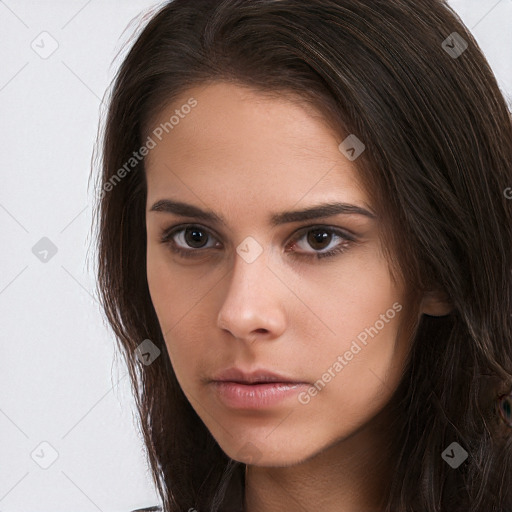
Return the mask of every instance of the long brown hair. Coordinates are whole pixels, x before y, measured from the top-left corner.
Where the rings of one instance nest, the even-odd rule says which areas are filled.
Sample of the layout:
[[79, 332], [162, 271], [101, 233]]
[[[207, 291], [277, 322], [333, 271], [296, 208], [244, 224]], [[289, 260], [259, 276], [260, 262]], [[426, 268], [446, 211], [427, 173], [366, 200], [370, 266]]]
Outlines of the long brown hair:
[[[394, 411], [393, 434], [394, 470], [385, 511], [512, 512], [512, 431], [498, 415], [495, 400], [512, 388], [512, 117], [493, 74], [477, 42], [452, 9], [442, 0], [175, 0], [160, 7], [148, 21], [122, 62], [111, 88], [101, 142], [103, 170], [97, 175], [97, 236], [98, 288], [106, 316], [129, 370], [152, 474], [165, 511], [219, 511], [231, 475], [243, 475], [244, 465], [229, 458], [217, 444], [184, 395], [176, 379], [150, 296], [146, 276], [146, 189], [144, 158], [130, 160], [151, 135], [156, 114], [191, 86], [226, 80], [270, 94], [301, 98], [313, 106], [340, 133], [340, 142], [349, 134], [356, 134], [367, 148], [354, 163], [380, 217], [385, 220], [386, 250], [394, 270], [418, 293], [442, 289], [454, 310], [444, 317], [421, 316], [412, 344], [410, 361], [388, 407]], [[454, 441], [469, 453], [465, 462], [454, 470], [440, 456]], [[161, 351], [152, 364], [142, 364], [136, 349], [147, 338]]]

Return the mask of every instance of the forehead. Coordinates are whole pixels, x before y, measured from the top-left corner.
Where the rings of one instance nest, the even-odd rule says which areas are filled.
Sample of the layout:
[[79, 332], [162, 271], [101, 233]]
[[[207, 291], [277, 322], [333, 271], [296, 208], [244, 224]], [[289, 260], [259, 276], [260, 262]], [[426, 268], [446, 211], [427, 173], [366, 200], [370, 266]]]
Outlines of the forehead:
[[[149, 132], [157, 144], [147, 155], [145, 165], [148, 187], [148, 201], [158, 199], [161, 194], [186, 195], [197, 193], [206, 201], [215, 201], [232, 193], [262, 207], [261, 198], [265, 197], [267, 203], [286, 200], [293, 204], [307, 196], [313, 199], [357, 200], [369, 204], [358, 178], [357, 168], [337, 148], [344, 138], [332, 130], [319, 113], [307, 104], [286, 96], [270, 96], [249, 88], [225, 82], [218, 82], [189, 89], [172, 103], [163, 109], [153, 122]], [[152, 135], [160, 126], [161, 140]]]

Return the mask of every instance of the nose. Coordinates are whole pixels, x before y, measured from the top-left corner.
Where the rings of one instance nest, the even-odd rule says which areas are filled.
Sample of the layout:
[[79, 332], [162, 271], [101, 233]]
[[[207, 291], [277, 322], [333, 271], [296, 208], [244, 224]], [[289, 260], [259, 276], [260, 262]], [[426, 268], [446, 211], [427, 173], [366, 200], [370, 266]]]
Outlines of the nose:
[[286, 325], [285, 301], [290, 299], [290, 292], [270, 268], [267, 263], [266, 252], [262, 252], [252, 263], [247, 261], [237, 253], [234, 258], [234, 263], [223, 295], [224, 299], [217, 318], [217, 325], [222, 329], [230, 332], [233, 337], [251, 342], [258, 338], [271, 339], [277, 338], [284, 332]]

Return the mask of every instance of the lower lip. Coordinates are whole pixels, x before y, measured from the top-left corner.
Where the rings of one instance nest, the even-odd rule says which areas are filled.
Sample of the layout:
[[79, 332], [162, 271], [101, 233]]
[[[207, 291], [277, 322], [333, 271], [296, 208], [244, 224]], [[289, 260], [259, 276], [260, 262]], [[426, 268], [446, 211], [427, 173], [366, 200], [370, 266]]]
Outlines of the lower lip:
[[272, 406], [277, 404], [287, 398], [295, 396], [302, 390], [310, 385], [303, 383], [279, 383], [243, 384], [227, 381], [214, 381], [212, 383], [218, 395], [225, 405], [232, 408], [251, 409], [258, 409]]

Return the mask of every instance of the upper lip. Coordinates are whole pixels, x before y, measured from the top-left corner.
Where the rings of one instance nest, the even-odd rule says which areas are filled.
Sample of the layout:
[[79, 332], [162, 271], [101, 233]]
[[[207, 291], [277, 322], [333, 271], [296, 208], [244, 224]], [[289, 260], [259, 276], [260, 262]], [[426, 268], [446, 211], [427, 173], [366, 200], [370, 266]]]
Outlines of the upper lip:
[[292, 383], [306, 383], [303, 381], [278, 374], [265, 369], [258, 369], [251, 371], [245, 371], [236, 367], [231, 367], [215, 375], [211, 380], [214, 381], [226, 381], [249, 384], [264, 382], [274, 382], [279, 383], [283, 382]]

